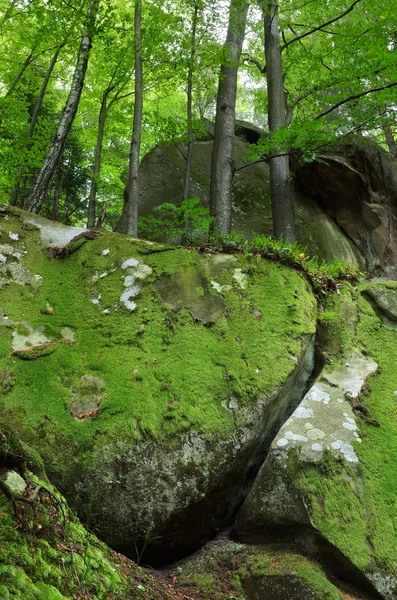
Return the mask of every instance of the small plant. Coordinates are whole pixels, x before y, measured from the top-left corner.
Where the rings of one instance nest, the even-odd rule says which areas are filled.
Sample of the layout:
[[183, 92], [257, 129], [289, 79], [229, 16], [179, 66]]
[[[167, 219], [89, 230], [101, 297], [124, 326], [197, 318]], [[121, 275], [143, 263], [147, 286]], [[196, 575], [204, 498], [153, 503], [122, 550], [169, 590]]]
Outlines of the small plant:
[[357, 265], [349, 265], [336, 258], [330, 263], [324, 260], [320, 261], [317, 257], [309, 257], [306, 248], [297, 243], [291, 244], [280, 239], [276, 240], [270, 237], [262, 235], [255, 235], [251, 241], [236, 233], [229, 235], [217, 235], [210, 238], [210, 247], [216, 251], [233, 253], [238, 252], [244, 252], [250, 254], [255, 254], [287, 265], [302, 271], [306, 276], [317, 293], [325, 293], [334, 288], [341, 280], [354, 280], [363, 275]]
[[199, 198], [193, 198], [184, 201], [178, 206], [172, 203], [164, 203], [154, 208], [155, 215], [151, 215], [141, 218], [139, 224], [141, 232], [146, 236], [152, 239], [167, 237], [174, 239], [181, 239], [185, 245], [190, 245], [198, 237], [208, 235], [209, 225], [213, 218], [209, 216], [209, 210], [201, 206]]

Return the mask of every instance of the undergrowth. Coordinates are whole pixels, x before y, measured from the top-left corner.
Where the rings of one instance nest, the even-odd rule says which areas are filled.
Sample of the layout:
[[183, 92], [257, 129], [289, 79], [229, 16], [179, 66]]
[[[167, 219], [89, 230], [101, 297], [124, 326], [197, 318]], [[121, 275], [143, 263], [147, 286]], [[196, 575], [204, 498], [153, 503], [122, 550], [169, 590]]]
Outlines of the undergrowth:
[[208, 251], [232, 253], [245, 253], [249, 255], [257, 254], [264, 258], [283, 264], [301, 271], [307, 278], [317, 294], [324, 295], [333, 290], [338, 282], [345, 280], [355, 281], [364, 275], [358, 265], [347, 264], [336, 258], [331, 262], [320, 260], [317, 256], [309, 257], [306, 248], [297, 243], [291, 244], [281, 239], [276, 240], [270, 237], [262, 235], [254, 235], [251, 241], [239, 234], [233, 233], [229, 235], [218, 234], [213, 236], [209, 239], [209, 244], [201, 247], [201, 251]]

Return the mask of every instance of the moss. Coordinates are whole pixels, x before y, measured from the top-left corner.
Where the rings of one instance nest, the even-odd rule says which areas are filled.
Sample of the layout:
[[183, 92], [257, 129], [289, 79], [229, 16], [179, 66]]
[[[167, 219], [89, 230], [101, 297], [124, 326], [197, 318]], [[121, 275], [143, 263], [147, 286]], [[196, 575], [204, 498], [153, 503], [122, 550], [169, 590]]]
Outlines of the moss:
[[317, 343], [326, 359], [333, 361], [339, 355], [343, 357], [347, 354], [352, 347], [353, 341], [355, 334], [358, 317], [357, 310], [356, 294], [351, 284], [345, 283], [337, 289], [339, 290], [327, 296], [323, 310], [318, 317], [319, 321]]
[[[46, 353], [45, 360], [17, 363], [14, 357], [2, 359], [0, 367], [15, 367], [18, 384], [3, 402], [4, 409], [24, 414], [24, 427], [40, 428], [43, 416], [68, 438], [76, 441], [110, 429], [136, 431], [136, 423], [140, 422], [140, 430], [158, 439], [178, 435], [192, 426], [201, 431], [227, 433], [233, 426], [232, 416], [222, 406], [222, 401], [232, 396], [244, 403], [254, 402], [261, 393], [273, 391], [294, 368], [293, 356], [300, 353], [301, 337], [315, 330], [314, 301], [307, 284], [297, 273], [266, 261], [260, 261], [245, 290], [234, 289], [224, 294], [227, 305], [227, 312], [210, 328], [196, 322], [188, 310], [168, 311], [148, 283], [189, 265], [207, 274], [211, 259], [181, 249], [146, 255], [143, 261], [154, 270], [138, 297], [138, 310], [133, 313], [115, 307], [123, 290], [122, 273], [119, 268], [123, 260], [148, 248], [143, 242], [132, 244], [119, 235], [106, 232], [85, 244], [74, 254], [60, 261], [49, 261], [40, 248], [37, 231], [26, 237], [26, 267], [43, 276], [42, 285], [36, 292], [11, 284], [3, 292], [2, 307], [12, 320], [19, 321], [28, 315], [31, 326], [47, 325], [53, 332], [69, 326], [76, 334], [76, 345], [56, 345], [57, 353], [47, 354], [56, 348], [52, 345], [17, 354], [21, 358], [33, 358]], [[94, 423], [75, 424], [65, 408], [71, 391], [61, 383], [71, 374], [81, 375], [87, 372], [100, 375], [106, 381], [107, 397], [101, 404], [100, 418]], [[95, 287], [101, 298], [99, 308], [88, 301]], [[9, 336], [5, 328], [0, 333], [0, 346], [7, 349]], [[43, 315], [40, 310], [48, 301], [54, 309], [54, 315]], [[231, 271], [222, 273], [222, 281], [231, 285], [235, 283]], [[263, 314], [261, 320], [253, 319], [249, 312], [253, 306]], [[177, 400], [179, 405], [169, 420], [167, 406]], [[238, 265], [244, 270], [250, 266], [250, 258], [241, 258]], [[107, 257], [101, 253], [107, 248], [112, 250]], [[229, 375], [227, 382], [222, 376], [226, 368]], [[107, 316], [100, 312], [105, 308], [111, 312]], [[97, 272], [98, 282], [91, 281]], [[133, 375], [138, 369], [139, 377]]]
[[71, 513], [61, 495], [49, 484], [34, 477], [30, 477], [31, 486], [41, 484], [44, 489], [40, 494], [35, 510], [22, 513], [23, 525], [16, 526], [12, 505], [0, 493], [0, 597], [5, 599], [20, 600], [69, 600], [73, 598], [84, 598], [96, 600], [121, 600], [125, 599], [160, 600], [167, 600], [169, 597], [166, 591], [138, 568], [112, 552], [92, 535], [88, 533]]
[[54, 342], [48, 342], [50, 343], [43, 344], [39, 346], [33, 346], [24, 350], [12, 350], [11, 355], [18, 358], [22, 360], [30, 361], [34, 361], [39, 358], [47, 356], [55, 351], [58, 345]]
[[[378, 375], [368, 380], [362, 403], [369, 411], [373, 422], [377, 421], [381, 426], [376, 427], [357, 415], [361, 443], [355, 442], [354, 448], [359, 460], [359, 468], [353, 468], [327, 453], [318, 465], [296, 462], [296, 457], [290, 457], [289, 474], [295, 485], [302, 493], [314, 524], [317, 529], [362, 571], [383, 573], [397, 576], [397, 548], [396, 543], [397, 521], [397, 480], [395, 476], [395, 466], [397, 459], [397, 389], [395, 359], [397, 352], [397, 333], [384, 326], [365, 296], [360, 293], [355, 300], [358, 313], [355, 328], [340, 327], [340, 322], [344, 323], [341, 312], [346, 304], [334, 296], [326, 308], [335, 310], [336, 316], [330, 315], [331, 331], [329, 348], [337, 339], [336, 347], [340, 353], [333, 358], [337, 361], [347, 359], [343, 350], [353, 345], [375, 360], [381, 366]], [[365, 292], [368, 286], [363, 284], [358, 291]]]
[[[314, 561], [289, 551], [263, 546], [246, 546], [229, 542], [220, 542], [202, 550], [195, 558], [184, 563], [176, 569], [175, 574], [178, 582], [190, 587], [205, 595], [208, 600], [223, 600], [231, 599], [242, 600], [246, 597], [244, 592], [247, 582], [253, 578], [264, 581], [268, 578], [288, 576], [295, 576], [304, 582], [322, 600], [342, 600], [343, 596], [340, 592], [328, 579], [320, 565]], [[285, 597], [288, 597], [288, 577], [285, 581]]]

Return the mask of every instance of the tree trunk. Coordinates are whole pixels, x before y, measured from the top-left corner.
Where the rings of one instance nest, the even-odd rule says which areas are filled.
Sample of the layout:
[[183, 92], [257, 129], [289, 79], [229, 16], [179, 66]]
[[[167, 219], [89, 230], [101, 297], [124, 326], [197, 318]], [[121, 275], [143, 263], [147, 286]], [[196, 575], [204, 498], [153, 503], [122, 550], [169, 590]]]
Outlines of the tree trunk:
[[397, 158], [397, 147], [395, 139], [392, 130], [391, 126], [388, 124], [383, 126], [383, 130], [388, 148], [390, 154], [395, 158]]
[[[38, 118], [49, 81], [58, 58], [61, 49], [67, 43], [64, 42], [58, 46], [54, 55], [51, 60], [49, 67], [47, 71], [36, 102], [27, 137], [28, 140], [32, 140]], [[19, 180], [22, 174], [22, 165], [20, 165], [18, 175], [18, 180], [14, 187], [9, 204], [15, 206], [18, 198], [20, 186]]]
[[18, 83], [19, 82], [28, 66], [30, 65], [34, 58], [33, 53], [32, 53], [27, 56], [27, 57], [22, 66], [20, 71], [4, 97], [7, 98], [11, 95], [15, 88]]
[[133, 128], [130, 148], [129, 171], [128, 197], [127, 216], [127, 234], [137, 237], [138, 233], [138, 213], [139, 191], [139, 158], [141, 141], [143, 94], [142, 52], [141, 43], [141, 24], [142, 0], [135, 0], [134, 32], [135, 34], [134, 49], [135, 59], [135, 98], [134, 109]]
[[221, 67], [217, 98], [215, 134], [211, 163], [210, 198], [210, 212], [214, 219], [212, 226], [213, 230], [227, 235], [231, 230], [231, 204], [232, 182], [234, 173], [233, 150], [235, 134], [235, 109], [237, 85], [238, 66], [244, 39], [249, 2], [245, 0], [231, 0], [229, 12], [229, 20], [227, 36], [225, 47], [227, 57]]
[[55, 189], [54, 196], [52, 212], [51, 218], [54, 222], [58, 220], [60, 201], [61, 194], [64, 174], [62, 173], [61, 172]]
[[[189, 60], [189, 64], [187, 86], [187, 111], [188, 137], [186, 161], [183, 191], [183, 201], [187, 200], [189, 197], [190, 181], [193, 151], [194, 136], [193, 133], [193, 112], [192, 108], [193, 100], [193, 87], [194, 61], [196, 50], [196, 36], [198, 16], [198, 4], [195, 2], [194, 7], [192, 23], [191, 40], [191, 50]], [[188, 241], [186, 233], [186, 229], [185, 226], [181, 238], [181, 245], [187, 245]]]
[[78, 58], [68, 99], [59, 123], [57, 131], [34, 186], [28, 201], [27, 209], [31, 212], [39, 212], [41, 205], [49, 187], [77, 112], [85, 78], [94, 30], [95, 22], [98, 11], [100, 0], [91, 0], [88, 10], [87, 22], [79, 50]]
[[98, 132], [97, 141], [94, 154], [95, 158], [92, 178], [91, 182], [88, 209], [88, 215], [87, 228], [90, 229], [94, 227], [96, 215], [96, 199], [98, 178], [101, 166], [101, 159], [103, 143], [104, 131], [107, 113], [107, 101], [111, 88], [108, 87], [103, 94], [100, 111], [98, 125]]
[[[280, 37], [278, 23], [278, 7], [273, 0], [267, 0], [263, 7], [264, 17], [265, 52], [268, 101], [268, 119], [270, 132], [276, 133], [280, 127], [286, 127], [286, 106], [284, 90], [284, 82], [280, 44]], [[291, 190], [288, 155], [284, 156], [277, 156], [269, 160], [272, 215], [273, 221], [273, 234], [276, 239], [281, 237], [286, 241], [293, 244], [296, 240], [294, 221], [294, 213], [291, 195]], [[277, 154], [277, 148], [275, 148], [275, 154]]]

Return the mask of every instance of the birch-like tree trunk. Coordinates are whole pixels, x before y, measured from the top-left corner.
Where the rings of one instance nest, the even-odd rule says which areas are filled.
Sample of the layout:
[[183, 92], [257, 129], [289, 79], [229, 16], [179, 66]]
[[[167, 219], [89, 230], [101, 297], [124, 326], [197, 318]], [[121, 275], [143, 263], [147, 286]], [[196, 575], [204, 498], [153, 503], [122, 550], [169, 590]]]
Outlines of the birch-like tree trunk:
[[[194, 62], [196, 51], [196, 37], [199, 7], [197, 2], [195, 2], [193, 12], [191, 36], [191, 44], [189, 62], [187, 85], [187, 113], [188, 137], [186, 161], [183, 190], [183, 200], [185, 201], [189, 198], [191, 170], [192, 164], [194, 138], [193, 125], [193, 88]], [[181, 245], [186, 245], [188, 242], [186, 228], [184, 225], [184, 230], [181, 237]]]
[[98, 122], [98, 132], [97, 141], [94, 153], [94, 161], [93, 174], [91, 182], [88, 209], [88, 215], [87, 226], [89, 230], [95, 226], [96, 211], [96, 201], [98, 178], [100, 171], [104, 132], [107, 113], [107, 102], [109, 94], [113, 88], [109, 87], [103, 93]]
[[84, 83], [96, 20], [100, 0], [91, 0], [88, 8], [87, 21], [79, 49], [77, 62], [74, 73], [70, 92], [53, 141], [28, 200], [27, 210], [37, 213], [40, 209], [53, 177], [75, 117], [77, 112]]
[[227, 37], [225, 47], [225, 53], [226, 59], [221, 67], [217, 98], [215, 134], [211, 163], [210, 196], [210, 212], [214, 219], [212, 226], [213, 230], [227, 235], [231, 230], [231, 205], [232, 183], [234, 173], [233, 150], [235, 134], [235, 109], [237, 85], [238, 66], [243, 45], [249, 2], [245, 0], [231, 0], [229, 11], [229, 19]]
[[135, 0], [134, 31], [135, 36], [134, 45], [135, 69], [135, 93], [134, 112], [132, 136], [130, 145], [129, 168], [128, 198], [127, 205], [127, 234], [137, 237], [138, 233], [138, 214], [139, 192], [139, 160], [141, 140], [143, 99], [143, 79], [141, 37], [141, 28], [142, 0]]
[[[283, 74], [278, 19], [278, 5], [272, 0], [268, 0], [263, 4], [264, 22], [266, 69], [268, 100], [268, 119], [270, 132], [276, 133], [280, 127], [286, 127], [286, 106], [284, 90], [284, 78]], [[296, 240], [289, 168], [289, 156], [275, 156], [269, 160], [272, 215], [273, 223], [273, 235], [277, 240], [280, 236], [286, 241], [293, 244]], [[277, 154], [277, 148], [274, 148], [275, 154]]]
[[[50, 78], [58, 59], [61, 48], [65, 46], [66, 42], [65, 41], [57, 47], [51, 60], [41, 87], [35, 106], [26, 140], [31, 140], [33, 136], [45, 95]], [[20, 187], [20, 180], [23, 168], [20, 164], [18, 175], [18, 180], [14, 187], [10, 200], [10, 205], [15, 206], [18, 198]]]

